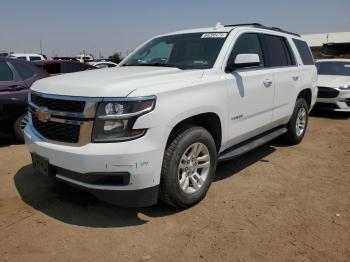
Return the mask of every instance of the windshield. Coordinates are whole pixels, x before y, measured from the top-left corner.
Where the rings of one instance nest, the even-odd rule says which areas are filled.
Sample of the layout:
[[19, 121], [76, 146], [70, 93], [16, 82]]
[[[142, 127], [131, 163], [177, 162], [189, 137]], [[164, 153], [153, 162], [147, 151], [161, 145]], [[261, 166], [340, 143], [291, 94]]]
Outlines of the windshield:
[[316, 64], [319, 76], [320, 75], [341, 75], [350, 76], [350, 62], [318, 62]]
[[156, 38], [147, 43], [123, 63], [123, 66], [159, 66], [176, 67], [182, 69], [203, 69], [212, 68], [227, 36], [227, 33], [192, 33], [186, 34], [172, 35]]

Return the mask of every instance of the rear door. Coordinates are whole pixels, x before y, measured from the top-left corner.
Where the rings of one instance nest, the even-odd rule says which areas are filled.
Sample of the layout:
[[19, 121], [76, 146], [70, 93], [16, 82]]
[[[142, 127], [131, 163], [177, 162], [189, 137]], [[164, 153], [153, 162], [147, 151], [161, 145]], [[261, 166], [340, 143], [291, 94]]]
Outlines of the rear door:
[[289, 118], [291, 114], [290, 109], [292, 104], [294, 108], [295, 98], [295, 94], [297, 94], [301, 84], [299, 72], [294, 54], [290, 46], [288, 39], [282, 36], [276, 35], [262, 34], [263, 51], [267, 54], [266, 61], [267, 66], [273, 69], [275, 89], [273, 105], [274, 109], [273, 108], [272, 124], [275, 126], [282, 124]]
[[228, 86], [230, 101], [229, 107], [230, 135], [231, 136], [230, 143], [232, 145], [248, 139], [269, 129], [271, 124], [272, 117], [274, 90], [274, 79], [273, 70], [266, 67], [265, 56], [262, 49], [261, 40], [259, 34], [255, 33], [242, 33], [237, 39], [233, 47], [227, 63], [232, 63], [238, 54], [258, 54], [261, 62], [259, 66], [253, 67], [240, 68], [225, 74], [226, 82]]

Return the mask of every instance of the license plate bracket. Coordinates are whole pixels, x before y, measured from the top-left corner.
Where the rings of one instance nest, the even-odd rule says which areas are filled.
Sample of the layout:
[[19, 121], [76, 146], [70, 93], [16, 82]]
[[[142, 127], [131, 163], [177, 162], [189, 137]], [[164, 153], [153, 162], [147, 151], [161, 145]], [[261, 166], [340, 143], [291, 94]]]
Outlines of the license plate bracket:
[[52, 175], [52, 166], [50, 166], [49, 161], [49, 160], [39, 155], [33, 153], [31, 154], [32, 160], [32, 164], [34, 169], [38, 171], [40, 173], [48, 176]]

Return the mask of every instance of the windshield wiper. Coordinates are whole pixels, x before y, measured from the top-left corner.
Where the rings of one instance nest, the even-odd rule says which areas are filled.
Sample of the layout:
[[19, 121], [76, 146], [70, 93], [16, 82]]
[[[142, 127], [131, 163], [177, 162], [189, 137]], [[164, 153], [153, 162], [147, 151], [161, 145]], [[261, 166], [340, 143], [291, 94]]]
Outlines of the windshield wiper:
[[173, 64], [163, 63], [149, 63], [145, 64], [132, 64], [128, 65], [126, 64], [123, 66], [149, 66], [164, 67], [174, 67], [182, 70], [184, 68], [182, 68], [178, 66]]

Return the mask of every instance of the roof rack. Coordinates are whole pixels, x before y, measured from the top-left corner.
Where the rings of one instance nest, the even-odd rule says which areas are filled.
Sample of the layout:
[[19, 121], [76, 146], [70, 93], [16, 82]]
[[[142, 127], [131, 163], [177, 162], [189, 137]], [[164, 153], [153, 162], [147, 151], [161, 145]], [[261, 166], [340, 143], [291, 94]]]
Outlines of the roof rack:
[[242, 24], [236, 24], [228, 25], [224, 25], [224, 27], [235, 27], [246, 26], [250, 26], [252, 27], [265, 29], [275, 31], [289, 34], [294, 35], [300, 37], [300, 35], [296, 33], [289, 32], [277, 27], [268, 27], [263, 25], [259, 23], [244, 23]]

